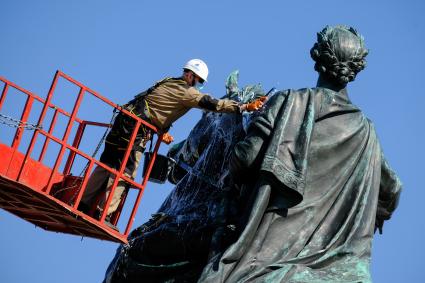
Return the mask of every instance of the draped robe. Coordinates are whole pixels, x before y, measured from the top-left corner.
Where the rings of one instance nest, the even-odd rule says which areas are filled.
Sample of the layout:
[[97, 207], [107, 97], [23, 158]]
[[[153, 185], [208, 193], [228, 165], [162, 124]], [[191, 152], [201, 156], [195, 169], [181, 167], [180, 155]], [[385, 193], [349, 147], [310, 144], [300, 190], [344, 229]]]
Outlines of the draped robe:
[[396, 207], [401, 189], [401, 182], [385, 160], [373, 125], [356, 106], [351, 103], [345, 89], [338, 91], [319, 87], [310, 89], [290, 90], [277, 93], [267, 103], [263, 112], [250, 125], [246, 138], [237, 144], [231, 162], [231, 170], [235, 178], [242, 183], [241, 194], [245, 194], [246, 208], [241, 226], [241, 233], [236, 242], [226, 249], [222, 255], [213, 259], [205, 268], [199, 282], [371, 282], [369, 270], [372, 240], [375, 228], [389, 218]]

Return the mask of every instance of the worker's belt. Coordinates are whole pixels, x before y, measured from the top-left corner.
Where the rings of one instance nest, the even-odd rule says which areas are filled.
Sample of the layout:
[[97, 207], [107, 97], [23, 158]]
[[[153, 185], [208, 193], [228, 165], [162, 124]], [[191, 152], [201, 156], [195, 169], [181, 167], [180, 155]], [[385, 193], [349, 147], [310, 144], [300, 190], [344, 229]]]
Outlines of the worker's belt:
[[[127, 146], [136, 124], [136, 120], [128, 115], [120, 112], [117, 116], [107, 137], [105, 142], [114, 145], [119, 150], [125, 150]], [[133, 149], [143, 151], [146, 142], [152, 138], [152, 130], [148, 127], [142, 124], [141, 124], [138, 131], [134, 145]], [[152, 123], [150, 119], [146, 115], [144, 112], [140, 113], [137, 113], [132, 105], [125, 105], [123, 108], [147, 122]], [[143, 146], [139, 146], [142, 141]]]

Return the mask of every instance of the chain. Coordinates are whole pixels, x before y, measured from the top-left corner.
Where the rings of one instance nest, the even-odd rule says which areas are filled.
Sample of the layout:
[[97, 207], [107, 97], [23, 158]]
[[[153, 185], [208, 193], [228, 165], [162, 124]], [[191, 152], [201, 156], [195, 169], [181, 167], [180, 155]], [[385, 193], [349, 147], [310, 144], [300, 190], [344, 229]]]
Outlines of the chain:
[[[0, 113], [0, 123], [12, 127], [17, 128], [21, 128], [25, 129], [30, 130], [42, 129], [42, 126], [22, 121], [6, 115]], [[71, 185], [58, 190], [54, 193], [54, 197], [55, 196], [64, 191], [74, 188], [77, 184], [78, 180], [80, 180], [83, 174], [85, 174], [88, 168], [90, 162], [89, 160], [78, 176]], [[105, 131], [93, 153], [91, 157], [94, 158], [100, 149], [110, 129], [109, 130], [109, 126]], [[110, 123], [111, 124], [113, 123], [117, 114], [117, 109], [114, 109], [113, 114], [111, 118]], [[80, 190], [76, 190], [76, 192], [70, 200], [73, 201]], [[80, 186], [83, 184], [81, 182]]]
[[3, 124], [12, 127], [18, 128], [22, 128], [30, 130], [42, 129], [42, 126], [33, 124], [31, 123], [25, 122], [0, 113], [0, 124]]
[[[76, 185], [78, 180], [82, 179], [81, 178], [86, 172], [90, 163], [90, 161], [89, 160], [78, 176], [78, 178], [75, 178], [73, 183], [69, 186], [63, 188], [55, 192], [55, 196], [61, 192], [71, 189], [73, 189]], [[102, 145], [110, 129], [108, 126], [105, 131], [91, 157], [94, 158], [98, 152]], [[113, 114], [112, 116], [109, 124], [113, 123], [117, 114], [117, 109], [114, 109]], [[71, 203], [75, 199], [79, 191], [79, 189], [77, 189], [71, 199]], [[82, 184], [81, 182], [80, 186], [80, 188]]]

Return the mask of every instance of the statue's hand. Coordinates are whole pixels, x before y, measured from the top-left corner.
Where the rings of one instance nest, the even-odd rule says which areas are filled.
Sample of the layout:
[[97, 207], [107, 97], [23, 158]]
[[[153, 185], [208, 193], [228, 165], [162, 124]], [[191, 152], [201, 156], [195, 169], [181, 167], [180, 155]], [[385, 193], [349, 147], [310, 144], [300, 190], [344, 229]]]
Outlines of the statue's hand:
[[374, 233], [378, 228], [379, 234], [382, 234], [383, 232], [383, 228], [384, 222], [385, 220], [389, 220], [391, 216], [391, 212], [390, 214], [386, 209], [381, 206], [378, 205], [376, 216], [375, 225]]
[[375, 234], [377, 229], [380, 235], [381, 234], [383, 233], [383, 228], [384, 220], [379, 218], [378, 217], [375, 221], [375, 225], [374, 232]]

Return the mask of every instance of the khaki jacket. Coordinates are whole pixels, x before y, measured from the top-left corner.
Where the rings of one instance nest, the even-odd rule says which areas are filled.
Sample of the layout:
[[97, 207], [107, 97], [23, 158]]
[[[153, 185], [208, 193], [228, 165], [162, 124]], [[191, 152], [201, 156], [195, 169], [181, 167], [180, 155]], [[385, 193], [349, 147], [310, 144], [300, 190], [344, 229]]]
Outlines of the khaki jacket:
[[225, 99], [217, 100], [206, 94], [203, 94], [193, 87], [188, 86], [186, 82], [183, 79], [177, 78], [165, 81], [158, 86], [149, 94], [144, 97], [147, 107], [149, 118], [154, 125], [160, 129], [166, 129], [170, 127], [172, 123], [177, 120], [192, 108], [198, 108], [216, 112], [222, 112], [235, 113], [239, 112], [239, 105], [236, 101]]

